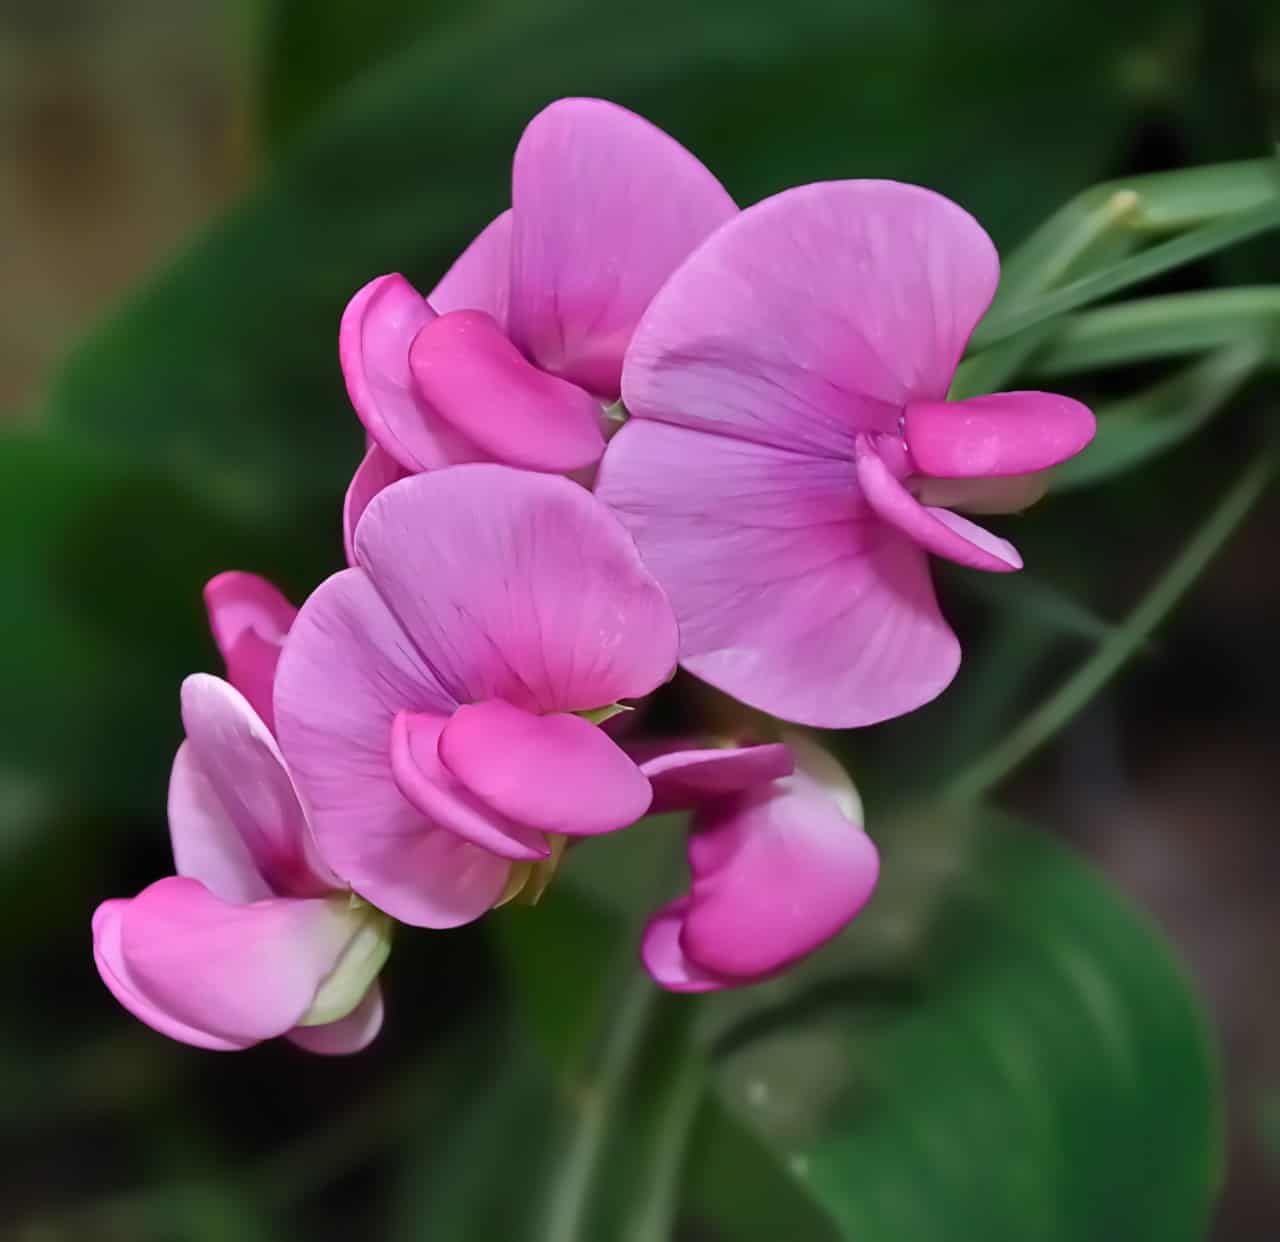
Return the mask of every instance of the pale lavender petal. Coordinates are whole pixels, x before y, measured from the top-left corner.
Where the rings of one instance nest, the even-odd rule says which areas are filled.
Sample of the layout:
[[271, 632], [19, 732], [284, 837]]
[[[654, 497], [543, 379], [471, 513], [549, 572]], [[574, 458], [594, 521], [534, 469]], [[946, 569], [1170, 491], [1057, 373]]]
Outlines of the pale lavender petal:
[[291, 1042], [309, 1052], [324, 1055], [347, 1055], [361, 1051], [369, 1045], [381, 1030], [384, 1018], [384, 1005], [379, 983], [375, 980], [357, 1007], [345, 1017], [334, 1022], [315, 1026], [296, 1026], [286, 1034]]
[[681, 946], [681, 936], [691, 900], [685, 896], [660, 909], [648, 922], [641, 942], [641, 957], [647, 971], [658, 984], [669, 991], [681, 993], [703, 993], [733, 986], [741, 982], [715, 975], [688, 959]]
[[623, 358], [636, 324], [662, 283], [703, 239], [737, 211], [734, 203], [713, 175], [679, 143], [643, 119], [614, 104], [594, 99], [561, 99], [532, 119], [516, 150], [513, 171], [512, 283], [509, 326], [512, 339], [535, 364], [611, 401], [619, 395]]
[[568, 474], [595, 465], [603, 451], [602, 410], [598, 400], [579, 387], [531, 365], [510, 342], [492, 317], [480, 311], [460, 310], [441, 316], [418, 333], [410, 353], [410, 364], [419, 392], [432, 408], [489, 459], [525, 469]]
[[535, 715], [500, 700], [461, 706], [446, 725], [439, 741], [439, 756], [450, 772], [481, 800], [512, 821], [573, 836], [605, 833], [629, 826], [646, 814], [653, 795], [648, 780], [611, 738], [588, 720], [569, 714]]
[[206, 583], [204, 594], [211, 630], [227, 669], [227, 678], [245, 697], [269, 728], [273, 728], [272, 688], [281, 645], [298, 611], [274, 585], [257, 575], [228, 570]]
[[419, 330], [436, 317], [433, 310], [407, 280], [396, 273], [376, 278], [356, 293], [343, 314], [339, 335], [339, 357], [351, 403], [371, 438], [408, 471], [430, 470], [483, 456], [446, 422], [439, 418], [417, 392], [409, 365], [410, 347]]
[[[357, 532], [356, 551], [414, 646], [456, 703], [503, 699], [534, 712], [589, 710], [648, 693], [670, 676], [676, 656], [677, 633], [670, 606], [623, 527], [588, 491], [565, 479], [479, 463], [412, 478], [389, 487], [371, 503]], [[429, 705], [407, 702], [398, 705], [413, 710], [438, 710]], [[315, 669], [317, 683], [323, 685], [324, 670]]]
[[925, 475], [948, 478], [1027, 475], [1057, 465], [1080, 452], [1092, 439], [1097, 426], [1092, 412], [1078, 401], [1055, 394], [1040, 392], [1004, 392], [956, 402], [916, 402], [906, 408], [902, 429], [917, 471]]
[[373, 497], [390, 484], [408, 476], [408, 472], [389, 454], [375, 442], [371, 442], [365, 455], [353, 476], [345, 495], [343, 507], [343, 535], [344, 549], [349, 566], [355, 564], [354, 547], [354, 533], [359, 520]]
[[508, 209], [495, 218], [472, 242], [428, 296], [429, 305], [440, 315], [459, 309], [482, 310], [492, 316], [505, 331], [507, 327], [510, 288], [512, 212]]
[[650, 780], [654, 793], [652, 813], [694, 808], [714, 798], [734, 794], [791, 774], [795, 767], [793, 756], [785, 744], [771, 743], [747, 747], [676, 750], [657, 755], [643, 762], [640, 769]]
[[969, 521], [946, 510], [926, 507], [910, 494], [868, 442], [860, 440], [856, 452], [857, 479], [863, 495], [881, 519], [904, 534], [923, 549], [972, 568], [995, 572], [1009, 572], [1022, 568], [1022, 559], [1013, 545]]
[[814, 184], [785, 191], [744, 211], [709, 238], [659, 291], [636, 332], [626, 360], [622, 395], [631, 414], [802, 451], [849, 458], [857, 432], [894, 432], [902, 409], [909, 401], [943, 400], [966, 342], [995, 292], [999, 271], [997, 253], [978, 223], [957, 205], [923, 188], [886, 181], [846, 181]]
[[748, 442], [635, 419], [610, 442], [596, 492], [617, 512], [637, 540], [646, 563], [670, 596], [680, 623], [682, 662], [688, 670], [745, 703], [782, 718], [822, 727], [865, 725], [910, 711], [933, 698], [951, 681], [959, 662], [958, 644], [938, 611], [925, 556], [912, 543], [876, 519], [860, 496], [851, 462], [803, 456]]

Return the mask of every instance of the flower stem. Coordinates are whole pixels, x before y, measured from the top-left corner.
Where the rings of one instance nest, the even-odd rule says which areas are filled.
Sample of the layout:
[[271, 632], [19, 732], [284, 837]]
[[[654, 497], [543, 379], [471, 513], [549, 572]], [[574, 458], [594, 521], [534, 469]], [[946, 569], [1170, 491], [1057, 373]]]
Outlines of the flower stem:
[[1265, 452], [1249, 465], [1122, 625], [1106, 637], [1059, 689], [1030, 714], [997, 745], [958, 776], [943, 793], [946, 801], [966, 803], [981, 799], [1069, 723], [1144, 644], [1152, 632], [1184, 596], [1224, 543], [1230, 538], [1272, 480], [1276, 464], [1273, 457]]

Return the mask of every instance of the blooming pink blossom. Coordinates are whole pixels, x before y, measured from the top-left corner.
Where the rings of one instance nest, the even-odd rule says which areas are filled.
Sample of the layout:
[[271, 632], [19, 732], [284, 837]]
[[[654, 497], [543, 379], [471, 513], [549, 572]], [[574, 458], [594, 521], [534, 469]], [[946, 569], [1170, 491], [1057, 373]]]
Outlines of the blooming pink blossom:
[[957, 671], [960, 647], [938, 608], [926, 562], [928, 551], [980, 570], [1009, 571], [1022, 565], [1013, 545], [940, 505], [954, 503], [978, 511], [1020, 506], [1034, 497], [1039, 473], [1079, 451], [1093, 437], [1094, 416], [1073, 399], [1040, 392], [1005, 393], [948, 403], [947, 391], [968, 339], [995, 292], [999, 273], [996, 251], [981, 227], [960, 207], [925, 189], [889, 182], [849, 180], [788, 190], [745, 211], [717, 230], [669, 279], [645, 313], [626, 357], [622, 395], [633, 418], [609, 445], [596, 490], [633, 532], [646, 562], [669, 593], [680, 623], [683, 666], [746, 703], [787, 719], [829, 728], [867, 724], [912, 710], [940, 693]]
[[333, 1054], [359, 1051], [377, 1034], [382, 1020], [382, 1003], [376, 977], [389, 947], [390, 920], [353, 896], [317, 854], [306, 812], [271, 733], [243, 695], [222, 679], [199, 673], [183, 682], [182, 708], [186, 737], [174, 761], [169, 794], [169, 820], [176, 874], [152, 884], [133, 899], [104, 901], [92, 917], [95, 960], [104, 982], [126, 1009], [164, 1035], [207, 1049], [238, 1050], [282, 1034], [308, 1050]]
[[354, 295], [340, 329], [340, 358], [351, 400], [374, 446], [348, 501], [348, 531], [366, 502], [392, 471], [418, 472], [461, 462], [494, 461], [536, 471], [565, 473], [594, 467], [604, 448], [602, 405], [618, 399], [624, 354], [639, 317], [660, 285], [697, 244], [737, 210], [727, 193], [699, 161], [664, 132], [619, 106], [595, 99], [564, 99], [550, 105], [530, 122], [514, 152], [511, 205], [475, 239], [425, 301], [400, 274], [380, 276]]
[[642, 945], [643, 962], [658, 984], [677, 992], [702, 992], [749, 984], [774, 975], [832, 938], [859, 913], [874, 889], [878, 875], [878, 853], [861, 826], [861, 802], [843, 770], [828, 754], [801, 739], [740, 749], [675, 751], [642, 764], [654, 787], [656, 808], [695, 808], [687, 851], [692, 880], [690, 892], [657, 912], [646, 929]]
[[281, 745], [311, 807], [318, 840], [327, 860], [357, 892], [403, 921], [429, 927], [453, 926], [476, 918], [501, 898], [515, 864], [551, 857], [547, 834], [589, 835], [625, 827], [645, 813], [651, 798], [650, 782], [607, 734], [581, 715], [651, 691], [674, 671], [678, 637], [670, 606], [622, 527], [592, 495], [568, 479], [473, 463], [406, 479], [388, 486], [367, 506], [354, 537], [355, 566], [330, 578], [305, 602], [289, 634], [277, 675], [275, 706]]
[[227, 680], [239, 691], [270, 730], [274, 728], [272, 699], [275, 671], [285, 636], [298, 611], [271, 582], [256, 575], [238, 571], [227, 571], [211, 579], [204, 588], [204, 598], [212, 634], [225, 663]]

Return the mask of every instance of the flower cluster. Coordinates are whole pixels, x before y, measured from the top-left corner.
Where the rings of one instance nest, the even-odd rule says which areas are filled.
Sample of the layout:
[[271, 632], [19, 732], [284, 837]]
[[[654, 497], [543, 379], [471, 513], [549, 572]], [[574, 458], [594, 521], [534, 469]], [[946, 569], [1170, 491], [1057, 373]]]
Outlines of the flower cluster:
[[338, 332], [341, 370], [369, 443], [342, 510], [346, 565], [296, 609], [270, 584], [247, 573], [220, 574], [205, 593], [227, 680], [197, 673], [182, 686], [183, 743], [174, 761], [168, 807], [176, 874], [95, 912], [94, 951], [104, 982], [129, 1010], [164, 1034], [207, 1048], [235, 1049], [281, 1035], [314, 1052], [353, 1052], [374, 1037], [383, 1018], [378, 980], [394, 924], [455, 928], [516, 897], [536, 901], [574, 840], [625, 829], [653, 811], [688, 811], [689, 891], [654, 914], [643, 940], [643, 962], [661, 986], [691, 992], [739, 986], [774, 975], [842, 930], [871, 896], [879, 866], [854, 787], [832, 758], [799, 733], [749, 746], [737, 738], [650, 739], [608, 720], [668, 682], [678, 666], [753, 708], [798, 725], [865, 726], [917, 708], [946, 688], [960, 651], [934, 600], [927, 553], [998, 573], [1021, 567], [1015, 548], [958, 513], [1022, 509], [1045, 490], [1045, 472], [1089, 442], [1093, 415], [1067, 397], [1029, 391], [947, 401], [954, 369], [999, 280], [994, 247], [969, 214], [931, 191], [886, 181], [845, 181], [797, 187], [741, 211], [709, 171], [665, 133], [613, 104], [577, 98], [552, 104], [529, 124], [514, 154], [511, 207], [486, 227], [425, 299], [400, 274], [377, 277], [352, 298]]

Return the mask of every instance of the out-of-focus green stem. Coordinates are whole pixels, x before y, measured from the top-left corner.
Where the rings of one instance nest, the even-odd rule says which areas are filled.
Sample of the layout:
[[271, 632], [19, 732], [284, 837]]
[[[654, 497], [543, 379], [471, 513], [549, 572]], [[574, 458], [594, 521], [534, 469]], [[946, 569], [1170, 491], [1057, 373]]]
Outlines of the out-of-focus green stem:
[[1040, 705], [989, 752], [966, 769], [944, 791], [944, 800], [966, 804], [984, 796], [1062, 729], [1091, 701], [1146, 641], [1154, 629], [1179, 602], [1267, 488], [1275, 474], [1275, 458], [1264, 454], [1250, 464], [1120, 628], [1100, 643], [1094, 652], [1054, 694]]

